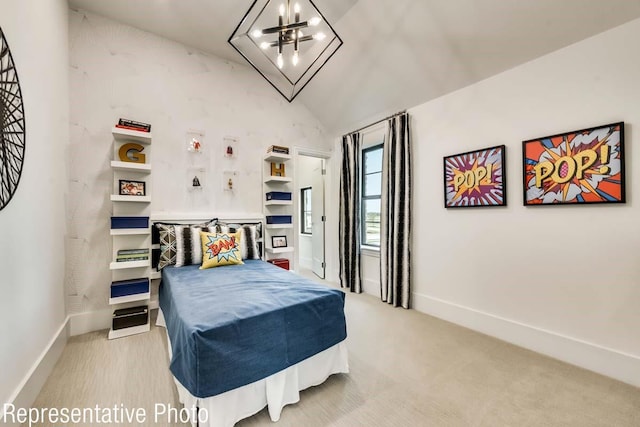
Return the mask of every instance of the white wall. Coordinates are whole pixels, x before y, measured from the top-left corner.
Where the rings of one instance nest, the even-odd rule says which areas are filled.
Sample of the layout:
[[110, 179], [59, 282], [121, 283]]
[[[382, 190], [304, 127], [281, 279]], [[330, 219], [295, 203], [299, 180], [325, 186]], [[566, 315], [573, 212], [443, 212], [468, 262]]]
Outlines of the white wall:
[[0, 402], [13, 401], [29, 374], [65, 322], [65, 309], [63, 288], [65, 255], [64, 235], [65, 231], [64, 208], [68, 135], [68, 46], [67, 3], [63, 0], [43, 2], [39, 0], [5, 0], [0, 3], [0, 24], [9, 44], [20, 80], [25, 111], [26, 133], [26, 149], [23, 173], [14, 198], [0, 213], [0, 270], [2, 274], [0, 287]]
[[[630, 41], [640, 39], [640, 19], [531, 62], [472, 86], [409, 110], [412, 117], [414, 166], [413, 291], [415, 308], [635, 384], [640, 386], [640, 339], [638, 333], [640, 326], [640, 258], [638, 254], [640, 223], [635, 202], [640, 195], [640, 188], [633, 185], [640, 162], [640, 134], [634, 130], [640, 126], [640, 54], [629, 46]], [[615, 122], [626, 121], [627, 203], [623, 205], [522, 207], [521, 141], [542, 136]], [[487, 209], [444, 209], [442, 156], [498, 145], [505, 144], [507, 148], [508, 207]]]
[[361, 257], [361, 283], [363, 292], [381, 298], [380, 277], [380, 255], [379, 251], [363, 250]]
[[[290, 104], [250, 67], [234, 64], [174, 42], [92, 14], [71, 10], [69, 19], [71, 78], [71, 143], [73, 155], [70, 171], [68, 278], [67, 294], [71, 313], [85, 313], [106, 309], [111, 275], [107, 265], [110, 257], [109, 220], [111, 213], [112, 172], [109, 166], [112, 155], [111, 128], [120, 116], [152, 124], [153, 141], [151, 148], [151, 212], [206, 212], [222, 217], [237, 214], [262, 214], [262, 156], [271, 144], [329, 149], [329, 141], [318, 121], [299, 103]], [[187, 192], [187, 170], [190, 164], [186, 147], [186, 133], [190, 128], [206, 132], [203, 140], [208, 169], [203, 192]], [[224, 157], [223, 139], [226, 135], [239, 138], [233, 161]], [[223, 191], [222, 173], [229, 170], [237, 171], [233, 192]], [[82, 253], [82, 263], [76, 261]]]
[[[640, 313], [637, 302], [640, 298], [640, 261], [637, 248], [640, 241], [640, 224], [634, 204], [640, 190], [633, 183], [640, 160], [640, 136], [634, 129], [640, 125], [640, 85], [636, 82], [640, 71], [640, 54], [629, 47], [629, 41], [640, 39], [640, 19], [530, 62], [469, 87], [408, 110], [412, 118], [414, 184], [412, 270], [413, 308], [635, 385], [640, 387]], [[526, 207], [522, 205], [522, 140], [611, 123], [625, 121], [627, 204], [621, 205]], [[446, 210], [443, 206], [443, 156], [503, 144], [507, 146], [507, 208], [460, 209]], [[365, 253], [362, 258], [364, 292], [379, 295], [379, 259]], [[339, 177], [335, 177], [333, 207], [338, 212]], [[340, 141], [334, 141], [335, 152], [340, 153]], [[333, 163], [339, 172], [339, 153]], [[337, 253], [331, 261], [338, 266]], [[332, 276], [337, 279], [337, 267]]]

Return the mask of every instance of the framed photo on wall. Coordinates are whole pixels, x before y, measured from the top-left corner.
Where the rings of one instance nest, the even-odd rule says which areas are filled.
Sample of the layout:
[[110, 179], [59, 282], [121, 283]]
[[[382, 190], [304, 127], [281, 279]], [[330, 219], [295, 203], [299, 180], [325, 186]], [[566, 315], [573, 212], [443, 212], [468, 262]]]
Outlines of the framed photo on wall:
[[146, 186], [145, 182], [141, 181], [123, 180], [119, 180], [119, 195], [144, 196], [146, 195]]
[[525, 206], [604, 203], [625, 203], [624, 122], [619, 122], [601, 126], [523, 141], [523, 202]]
[[444, 157], [444, 198], [445, 208], [474, 207], [484, 207], [507, 206], [505, 168], [505, 146], [501, 145]]

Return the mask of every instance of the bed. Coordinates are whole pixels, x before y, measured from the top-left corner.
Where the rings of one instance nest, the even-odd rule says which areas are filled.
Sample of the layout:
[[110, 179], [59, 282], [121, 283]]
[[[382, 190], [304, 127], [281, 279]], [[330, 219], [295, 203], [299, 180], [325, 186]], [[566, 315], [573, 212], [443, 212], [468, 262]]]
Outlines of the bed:
[[224, 266], [203, 270], [196, 265], [163, 267], [159, 296], [160, 312], [157, 324], [166, 327], [169, 346], [170, 369], [175, 380], [181, 402], [188, 408], [197, 407], [199, 419], [191, 419], [193, 425], [227, 427], [267, 407], [272, 421], [278, 421], [283, 406], [299, 401], [299, 391], [323, 382], [332, 374], [348, 372], [348, 361], [345, 343], [344, 293], [309, 280], [261, 260], [248, 259], [241, 265]]

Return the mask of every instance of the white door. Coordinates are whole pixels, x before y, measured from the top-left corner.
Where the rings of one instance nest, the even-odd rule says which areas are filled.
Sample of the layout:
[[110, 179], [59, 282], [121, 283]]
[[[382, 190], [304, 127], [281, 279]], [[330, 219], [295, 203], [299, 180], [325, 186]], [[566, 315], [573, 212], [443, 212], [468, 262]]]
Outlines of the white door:
[[312, 199], [311, 203], [312, 211], [312, 271], [318, 276], [323, 279], [325, 278], [325, 248], [324, 244], [325, 228], [324, 199], [324, 167], [325, 161], [323, 159], [315, 169], [314, 168], [312, 186]]

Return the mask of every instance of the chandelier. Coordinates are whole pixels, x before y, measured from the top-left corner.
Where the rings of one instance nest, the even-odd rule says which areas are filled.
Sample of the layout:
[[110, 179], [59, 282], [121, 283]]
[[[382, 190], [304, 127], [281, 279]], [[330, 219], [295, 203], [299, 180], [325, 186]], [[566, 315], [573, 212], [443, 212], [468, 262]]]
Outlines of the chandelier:
[[228, 41], [267, 81], [290, 102], [295, 98], [298, 94], [338, 49], [343, 42], [316, 7], [311, 0], [285, 0], [255, 0]]

